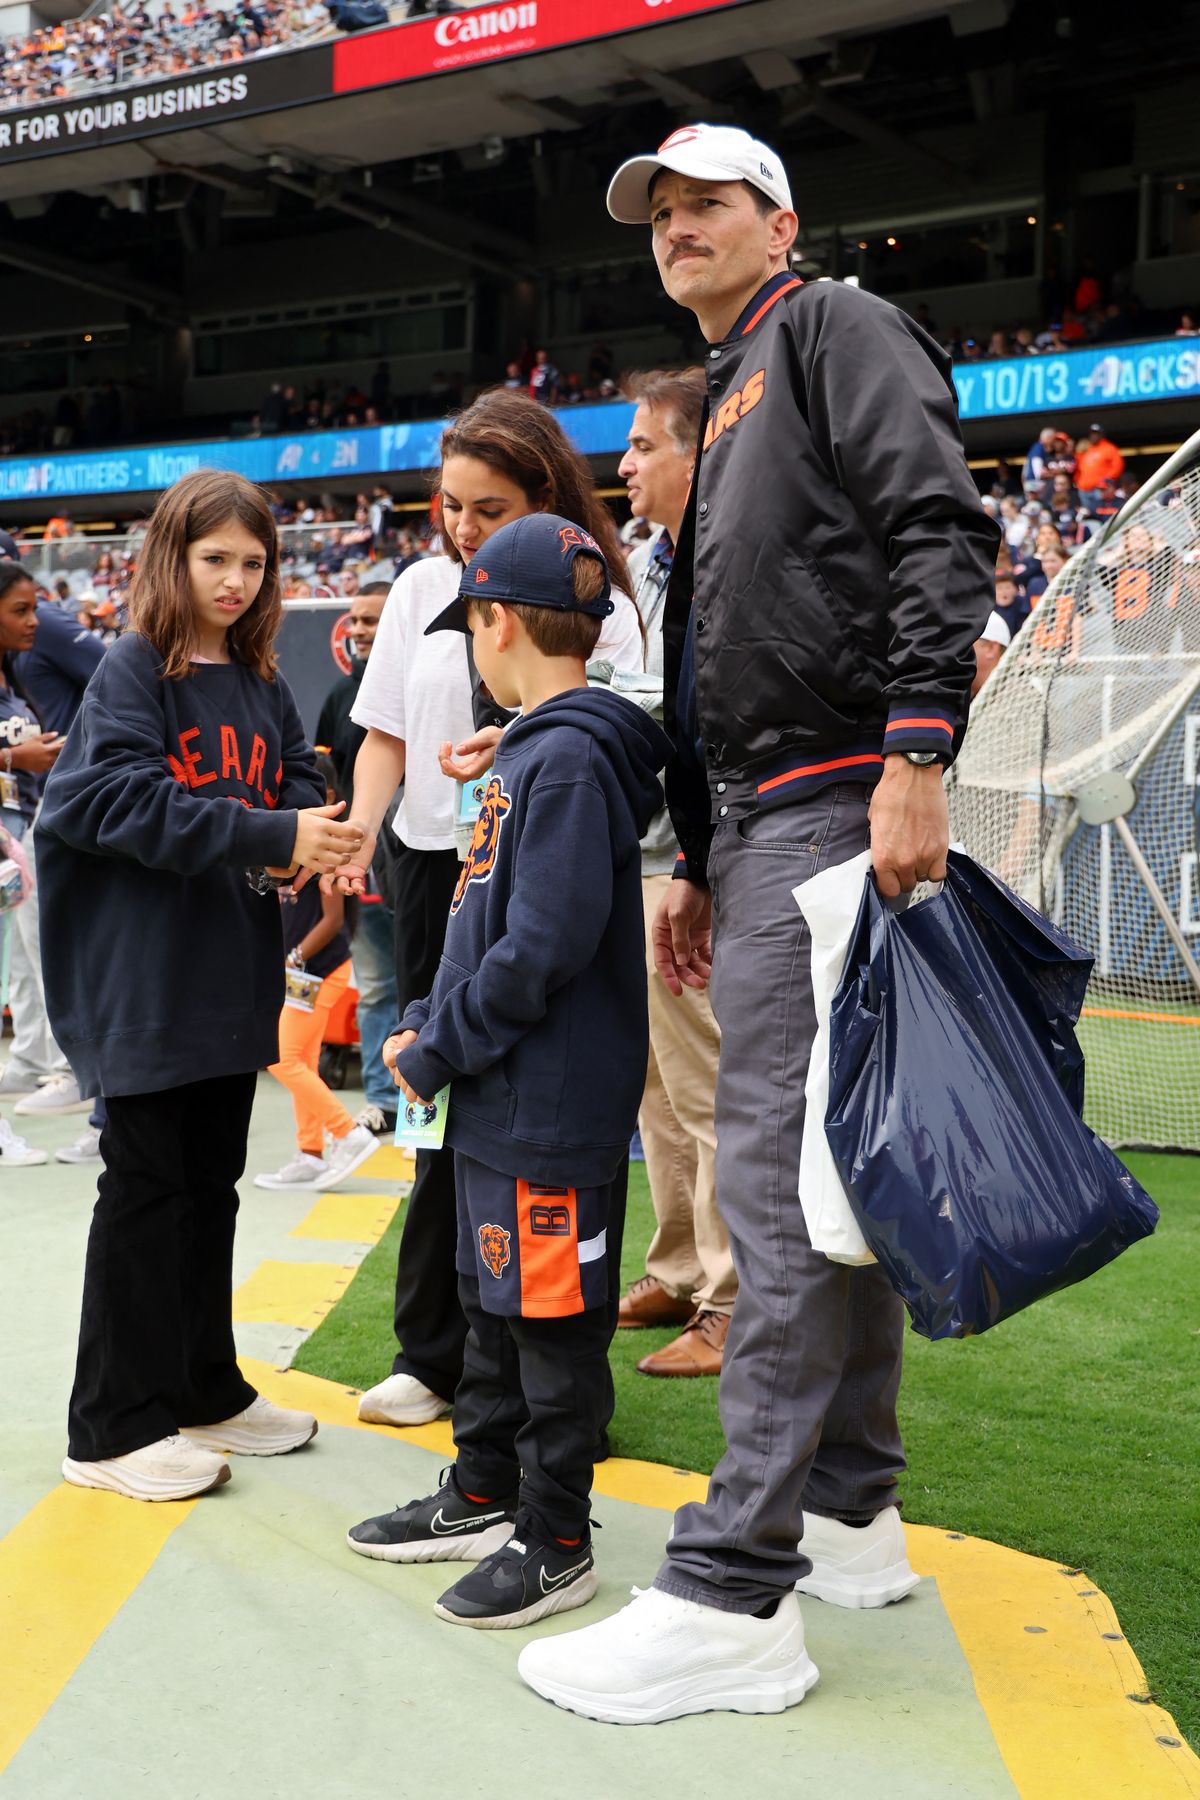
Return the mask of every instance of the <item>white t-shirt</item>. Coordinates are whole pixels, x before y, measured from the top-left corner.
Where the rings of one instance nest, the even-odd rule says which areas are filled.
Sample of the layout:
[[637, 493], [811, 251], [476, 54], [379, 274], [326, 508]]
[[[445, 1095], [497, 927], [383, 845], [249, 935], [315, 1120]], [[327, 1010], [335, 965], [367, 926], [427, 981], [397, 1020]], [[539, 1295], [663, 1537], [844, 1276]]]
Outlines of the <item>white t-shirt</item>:
[[[404, 844], [416, 850], [454, 850], [455, 781], [442, 773], [437, 754], [443, 742], [457, 743], [474, 734], [470, 672], [464, 639], [460, 633], [447, 631], [424, 637], [425, 628], [456, 596], [462, 567], [447, 555], [436, 555], [414, 563], [400, 574], [387, 597], [351, 716], [357, 725], [383, 731], [406, 742], [405, 790], [391, 825]], [[615, 611], [606, 619], [593, 657], [610, 661], [616, 669], [639, 671], [643, 668], [642, 638], [636, 608], [626, 595], [614, 588]]]

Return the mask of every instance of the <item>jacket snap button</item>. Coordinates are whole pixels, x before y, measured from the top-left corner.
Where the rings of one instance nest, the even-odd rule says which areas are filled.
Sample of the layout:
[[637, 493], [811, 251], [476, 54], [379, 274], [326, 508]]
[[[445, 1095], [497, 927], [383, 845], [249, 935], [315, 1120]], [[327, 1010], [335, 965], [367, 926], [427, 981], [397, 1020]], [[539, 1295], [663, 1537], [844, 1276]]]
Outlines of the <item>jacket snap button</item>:
[[721, 354], [720, 349], [715, 348], [710, 350], [709, 355], [710, 360], [718, 360]]
[[723, 818], [727, 816], [728, 812], [728, 806], [724, 805], [718, 809], [718, 816]]
[[716, 785], [716, 792], [719, 794], [723, 794], [727, 789], [727, 783], [721, 782]]
[[698, 617], [696, 623], [696, 634], [698, 635], [703, 633], [706, 622], [703, 617]]
[[699, 503], [698, 510], [701, 516], [707, 515], [709, 508], [708, 502], [704, 501]]

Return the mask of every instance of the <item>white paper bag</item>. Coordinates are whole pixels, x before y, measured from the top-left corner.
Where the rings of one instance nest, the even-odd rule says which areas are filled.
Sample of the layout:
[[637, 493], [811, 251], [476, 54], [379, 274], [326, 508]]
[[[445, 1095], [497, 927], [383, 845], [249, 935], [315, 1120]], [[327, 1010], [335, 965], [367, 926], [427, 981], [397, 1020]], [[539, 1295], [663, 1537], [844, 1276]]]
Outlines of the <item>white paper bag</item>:
[[829, 1090], [829, 1018], [831, 1005], [841, 977], [871, 863], [869, 849], [849, 861], [829, 868], [793, 889], [793, 895], [810, 929], [812, 980], [817, 1027], [805, 1088], [806, 1111], [799, 1171], [799, 1195], [811, 1244], [833, 1261], [856, 1266], [874, 1262], [849, 1205], [824, 1132]]

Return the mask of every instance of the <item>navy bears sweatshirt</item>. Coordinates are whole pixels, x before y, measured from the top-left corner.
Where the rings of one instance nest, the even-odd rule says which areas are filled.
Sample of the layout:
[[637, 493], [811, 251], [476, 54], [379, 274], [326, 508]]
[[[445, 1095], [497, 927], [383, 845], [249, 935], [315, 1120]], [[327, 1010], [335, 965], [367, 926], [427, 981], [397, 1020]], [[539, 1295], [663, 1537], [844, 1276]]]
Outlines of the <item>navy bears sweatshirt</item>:
[[258, 1069], [276, 1060], [278, 1021], [283, 1001], [284, 955], [278, 898], [251, 890], [245, 870], [290, 864], [299, 809], [325, 803], [326, 794], [286, 682], [267, 682], [243, 664], [197, 664], [181, 679], [163, 680], [160, 657], [145, 639], [130, 633], [113, 644], [92, 679], [46, 788], [36, 835], [43, 973], [50, 1026], [86, 1094], [122, 1095], [157, 1091], [213, 1077]]
[[627, 1152], [644, 1086], [648, 1049], [644, 922], [639, 841], [663, 799], [657, 775], [672, 751], [666, 735], [640, 708], [605, 689], [578, 689], [550, 698], [508, 727], [485, 785], [485, 799], [454, 898], [440, 965], [430, 997], [408, 1006], [402, 1025], [421, 1034], [397, 1061], [414, 1090], [428, 1099], [451, 1082], [446, 1143], [492, 1169], [528, 1181], [597, 1186], [612, 1179]]

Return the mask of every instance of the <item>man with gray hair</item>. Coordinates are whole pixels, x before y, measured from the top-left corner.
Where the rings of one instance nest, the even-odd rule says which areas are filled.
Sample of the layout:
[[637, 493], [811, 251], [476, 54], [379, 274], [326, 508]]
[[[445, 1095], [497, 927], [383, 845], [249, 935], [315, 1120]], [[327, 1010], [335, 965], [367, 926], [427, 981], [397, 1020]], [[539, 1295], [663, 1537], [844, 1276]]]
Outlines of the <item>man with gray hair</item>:
[[656, 1584], [601, 1624], [525, 1647], [518, 1672], [540, 1694], [589, 1717], [636, 1724], [714, 1709], [767, 1713], [797, 1704], [816, 1681], [795, 1589], [850, 1607], [899, 1601], [915, 1585], [898, 1516], [897, 1479], [905, 1465], [896, 1415], [904, 1309], [878, 1265], [848, 1268], [811, 1249], [798, 1196], [805, 1081], [816, 1027], [807, 932], [792, 895], [796, 884], [869, 848], [880, 895], [897, 902], [921, 880], [944, 877], [949, 830], [942, 774], [964, 733], [977, 639], [990, 611], [998, 529], [984, 514], [964, 456], [948, 356], [920, 327], [882, 299], [838, 282], [801, 283], [790, 267], [797, 220], [779, 156], [743, 131], [695, 123], [617, 171], [607, 201], [614, 218], [647, 226], [666, 292], [695, 314], [707, 343], [707, 399], [696, 476], [678, 538], [665, 609], [665, 722], [678, 747], [666, 780], [682, 861], [654, 925], [657, 968], [671, 993], [711, 984], [722, 1037], [717, 1092], [717, 1192], [740, 1282], [720, 1379], [721, 1417], [727, 1444], [704, 1503], [681, 1507]]
[[[622, 1329], [682, 1324], [680, 1336], [640, 1359], [638, 1372], [655, 1377], [683, 1378], [719, 1375], [737, 1285], [727, 1234], [716, 1207], [714, 1099], [720, 1036], [705, 989], [688, 989], [676, 999], [654, 965], [652, 926], [673, 877], [679, 849], [668, 809], [662, 809], [642, 841], [643, 893], [647, 926], [650, 1057], [639, 1122], [657, 1227], [647, 1254], [646, 1272], [622, 1297], [617, 1321]], [[626, 480], [632, 510], [663, 528], [629, 557], [637, 604], [646, 634], [646, 672], [661, 678], [663, 669], [663, 612], [674, 553], [689, 495], [706, 395], [704, 371], [693, 367], [679, 371], [630, 372], [621, 380], [621, 393], [636, 406], [618, 473]]]

